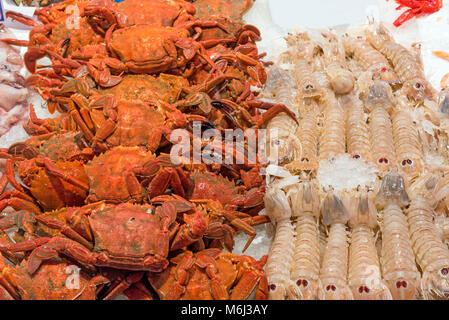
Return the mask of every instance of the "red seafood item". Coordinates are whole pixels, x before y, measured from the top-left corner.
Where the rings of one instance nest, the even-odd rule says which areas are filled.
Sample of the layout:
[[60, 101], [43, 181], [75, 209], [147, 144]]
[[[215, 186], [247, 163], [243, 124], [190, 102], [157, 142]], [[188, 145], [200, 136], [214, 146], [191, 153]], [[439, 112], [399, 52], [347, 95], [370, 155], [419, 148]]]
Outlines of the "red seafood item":
[[399, 10], [405, 7], [410, 8], [405, 11], [395, 20], [393, 24], [397, 27], [401, 26], [404, 23], [414, 17], [424, 14], [430, 14], [434, 13], [438, 11], [442, 8], [442, 0], [395, 0], [399, 5], [395, 10]]

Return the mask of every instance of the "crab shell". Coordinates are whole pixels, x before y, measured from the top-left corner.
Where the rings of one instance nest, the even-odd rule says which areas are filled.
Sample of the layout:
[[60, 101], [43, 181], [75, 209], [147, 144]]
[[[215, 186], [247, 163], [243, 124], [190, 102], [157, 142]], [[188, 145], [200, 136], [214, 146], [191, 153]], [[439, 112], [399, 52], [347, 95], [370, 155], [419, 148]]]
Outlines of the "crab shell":
[[[86, 191], [67, 182], [58, 177], [47, 173], [46, 169], [36, 165], [34, 159], [29, 160], [25, 160], [19, 163], [18, 171], [20, 177], [24, 183], [29, 189], [34, 198], [36, 198], [45, 211], [55, 210], [67, 206], [73, 206], [82, 205], [87, 196]], [[85, 172], [84, 167], [79, 161], [73, 161], [69, 162], [57, 161], [55, 166], [69, 175], [87, 184], [88, 178]]]
[[95, 158], [86, 165], [86, 171], [89, 179], [90, 193], [88, 200], [94, 202], [100, 200], [108, 200], [115, 203], [128, 201], [132, 198], [127, 185], [126, 174], [134, 168], [140, 167], [145, 163], [156, 158], [153, 154], [145, 151], [145, 149], [137, 147], [123, 147], [119, 146], [111, 149]]
[[209, 19], [213, 15], [217, 15], [229, 18], [233, 20], [241, 21], [244, 14], [252, 7], [254, 0], [196, 0], [193, 4], [196, 9], [196, 13], [195, 17], [202, 19]]
[[112, 53], [120, 59], [124, 63], [129, 71], [135, 73], [155, 73], [162, 72], [178, 68], [185, 65], [187, 61], [183, 54], [178, 54], [178, 50], [175, 45], [178, 41], [187, 40], [190, 33], [185, 29], [147, 25], [137, 25], [116, 30], [112, 35], [108, 46]]
[[[71, 282], [70, 276], [74, 274], [79, 266], [71, 262], [60, 259], [54, 259], [46, 261], [32, 276], [27, 269], [27, 261], [23, 260], [21, 264], [14, 269], [8, 266], [7, 270], [3, 270], [3, 274], [8, 281], [14, 285], [19, 295], [22, 300], [96, 300], [96, 289], [95, 285], [91, 285], [90, 281], [92, 277], [80, 270], [79, 275], [79, 287], [75, 282]], [[0, 298], [2, 297], [0, 292]]]
[[81, 138], [80, 134], [72, 133], [67, 133], [60, 135], [54, 136], [42, 144], [39, 149], [39, 153], [46, 155], [49, 158], [54, 161], [68, 161], [76, 159], [82, 159], [83, 157]]
[[[89, 2], [90, 1], [70, 0], [66, 0], [54, 5], [44, 8], [36, 10], [36, 14], [45, 25], [47, 24], [46, 17], [51, 16], [52, 22], [56, 25], [51, 28], [48, 38], [53, 45], [57, 46], [62, 41], [66, 39], [71, 39], [67, 46], [66, 54], [70, 56], [74, 52], [88, 45], [98, 44], [103, 42], [103, 38], [99, 35], [95, 33], [88, 23], [87, 19], [83, 17], [79, 17], [75, 20], [72, 20], [73, 15], [77, 12], [81, 13]], [[30, 36], [36, 30], [41, 29], [41, 26], [37, 26], [30, 32]]]
[[[114, 132], [106, 139], [106, 143], [111, 146], [129, 146], [127, 147], [138, 146], [149, 147], [154, 145], [153, 141], [155, 129], [158, 129], [164, 125], [165, 118], [156, 107], [147, 103], [137, 102], [133, 102], [122, 100], [117, 105], [117, 123]], [[98, 113], [92, 114], [95, 123], [100, 126], [106, 120], [103, 113], [100, 109]]]
[[205, 172], [195, 171], [190, 174], [190, 178], [193, 180], [194, 186], [191, 194], [189, 198], [194, 200], [199, 199], [211, 199], [220, 201], [224, 205], [228, 203], [235, 197], [239, 194], [240, 188], [236, 187], [233, 182], [225, 178], [206, 171]]
[[127, 17], [127, 22], [129, 26], [140, 24], [148, 24], [162, 26], [173, 26], [176, 21], [180, 16], [181, 13], [185, 12], [187, 16], [195, 14], [195, 8], [191, 3], [181, 0], [128, 0], [119, 3], [118, 7], [121, 13]]
[[161, 74], [156, 77], [145, 74], [134, 75], [128, 74], [123, 76], [122, 81], [117, 85], [108, 89], [100, 90], [100, 93], [105, 94], [113, 94], [117, 101], [124, 100], [132, 102], [143, 102], [153, 100], [155, 95], [156, 97], [167, 102], [171, 102], [172, 99], [177, 100], [182, 89], [188, 87], [189, 85], [188, 81], [184, 77], [166, 74]]
[[[93, 210], [88, 218], [90, 226], [94, 235], [95, 242], [93, 251], [102, 255], [101, 259], [97, 259], [98, 263], [104, 266], [120, 269], [135, 270], [148, 270], [158, 272], [164, 269], [168, 266], [168, 262], [165, 257], [168, 255], [169, 241], [169, 234], [161, 232], [162, 222], [162, 217], [155, 213], [154, 207], [147, 205], [135, 205], [128, 203], [124, 203], [117, 206], [113, 205], [102, 205], [98, 208]], [[147, 261], [151, 261], [150, 265]], [[161, 253], [160, 248], [163, 248]]]

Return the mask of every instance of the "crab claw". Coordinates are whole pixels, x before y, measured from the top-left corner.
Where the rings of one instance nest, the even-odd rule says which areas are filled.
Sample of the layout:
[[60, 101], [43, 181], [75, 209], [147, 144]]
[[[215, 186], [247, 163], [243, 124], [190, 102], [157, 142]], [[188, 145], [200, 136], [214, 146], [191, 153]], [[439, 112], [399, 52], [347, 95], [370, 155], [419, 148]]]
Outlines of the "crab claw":
[[47, 55], [46, 51], [36, 48], [29, 48], [27, 52], [24, 55], [24, 63], [28, 71], [33, 74], [36, 70], [36, 61], [42, 58]]
[[181, 226], [173, 241], [171, 245], [171, 251], [177, 250], [187, 246], [197, 241], [206, 233], [207, 227], [207, 221], [199, 210], [195, 210], [197, 211], [191, 215], [185, 214], [184, 217], [185, 224]]
[[30, 17], [24, 15], [18, 12], [12, 11], [7, 11], [5, 14], [6, 18], [11, 18], [9, 19], [15, 20], [25, 25], [35, 27], [41, 25], [35, 20], [34, 20]]

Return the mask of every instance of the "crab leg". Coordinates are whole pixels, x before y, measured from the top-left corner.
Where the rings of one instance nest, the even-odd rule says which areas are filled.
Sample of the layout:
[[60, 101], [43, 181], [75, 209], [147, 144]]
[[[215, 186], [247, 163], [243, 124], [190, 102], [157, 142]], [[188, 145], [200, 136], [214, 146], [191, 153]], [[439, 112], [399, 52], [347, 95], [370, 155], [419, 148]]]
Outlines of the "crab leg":
[[[232, 228], [228, 225], [220, 222], [211, 222], [208, 226], [204, 236], [207, 238], [221, 240], [223, 241], [223, 245], [228, 251], [232, 251], [235, 243], [233, 237], [234, 232]], [[247, 247], [253, 240], [250, 236], [244, 250], [245, 251]]]
[[267, 296], [268, 287], [267, 282], [262, 281], [262, 279], [266, 279], [263, 267], [266, 263], [268, 256], [264, 255], [260, 260], [250, 265], [250, 267], [245, 269], [240, 277], [239, 277], [237, 285], [234, 287], [229, 300], [245, 300], [259, 283], [259, 286], [256, 293], [256, 299], [261, 299]]
[[105, 295], [104, 300], [112, 300], [119, 295], [132, 286], [132, 285], [137, 283], [143, 278], [144, 274], [143, 272], [137, 272], [139, 273], [134, 273], [125, 277], [125, 278], [120, 281], [118, 285], [114, 286], [114, 288], [108, 292], [106, 296]]
[[26, 210], [38, 214], [42, 213], [42, 212], [38, 206], [31, 202], [30, 201], [19, 198], [13, 197], [13, 198], [1, 200], [0, 203], [0, 212], [2, 212], [5, 208], [9, 206], [13, 208], [15, 210]]
[[172, 251], [185, 247], [201, 239], [201, 238], [208, 230], [208, 225], [207, 221], [199, 210], [195, 210], [195, 214], [192, 215], [184, 214], [184, 219], [185, 223], [179, 229], [172, 242], [170, 249]]
[[0, 230], [7, 230], [15, 226], [21, 230], [25, 231], [27, 239], [30, 239], [34, 234], [34, 229], [33, 225], [34, 225], [36, 221], [35, 216], [36, 215], [31, 212], [25, 211], [27, 212], [16, 212], [12, 213], [5, 217], [0, 220]]
[[77, 232], [73, 229], [62, 222], [54, 219], [50, 219], [42, 216], [36, 216], [35, 219], [36, 220], [41, 223], [49, 227], [50, 228], [59, 230], [60, 232], [69, 238], [75, 241], [80, 243], [91, 250], [93, 247], [92, 243], [88, 241]]
[[55, 166], [53, 162], [49, 159], [48, 158], [45, 158], [41, 159], [36, 159], [36, 164], [45, 168], [48, 172], [48, 173], [58, 177], [71, 184], [79, 188], [87, 191], [89, 190], [89, 186], [83, 182], [76, 178], [70, 175], [69, 175]]
[[9, 182], [14, 188], [23, 193], [24, 193], [24, 190], [22, 186], [16, 181], [15, 176], [14, 167], [14, 163], [12, 159], [7, 159], [5, 165], [5, 174]]

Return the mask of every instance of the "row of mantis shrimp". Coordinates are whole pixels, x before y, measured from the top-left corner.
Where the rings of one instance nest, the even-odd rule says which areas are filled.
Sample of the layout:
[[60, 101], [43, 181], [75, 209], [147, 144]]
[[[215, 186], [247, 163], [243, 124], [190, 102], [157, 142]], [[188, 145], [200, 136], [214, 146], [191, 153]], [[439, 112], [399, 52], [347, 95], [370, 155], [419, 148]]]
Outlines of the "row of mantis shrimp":
[[[276, 135], [268, 147], [269, 159], [288, 170], [288, 174], [270, 179], [265, 197], [266, 211], [275, 227], [275, 233], [266, 267], [270, 299], [383, 299], [447, 298], [449, 294], [449, 219], [445, 216], [449, 208], [447, 141], [439, 130], [440, 120], [444, 118], [446, 100], [427, 82], [417, 48], [409, 50], [397, 43], [382, 25], [370, 26], [365, 29], [363, 36], [337, 35], [331, 30], [321, 31], [319, 37], [309, 33], [290, 34], [286, 39], [289, 49], [280, 56], [278, 65], [274, 65], [268, 73], [268, 84], [264, 92], [265, 97], [286, 105], [297, 117], [297, 122], [282, 112], [267, 125], [268, 135], [275, 131]], [[317, 173], [320, 167], [348, 153], [354, 160], [374, 168], [378, 175], [373, 185], [359, 185], [349, 190], [321, 185]], [[436, 165], [426, 160], [437, 156], [441, 161]], [[417, 120], [416, 109], [425, 115]]]

